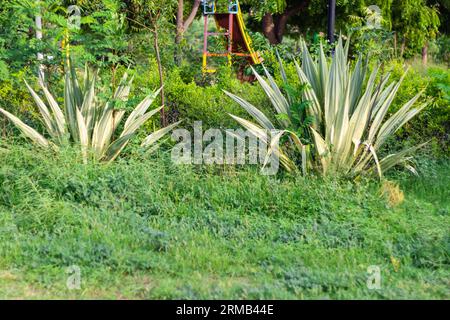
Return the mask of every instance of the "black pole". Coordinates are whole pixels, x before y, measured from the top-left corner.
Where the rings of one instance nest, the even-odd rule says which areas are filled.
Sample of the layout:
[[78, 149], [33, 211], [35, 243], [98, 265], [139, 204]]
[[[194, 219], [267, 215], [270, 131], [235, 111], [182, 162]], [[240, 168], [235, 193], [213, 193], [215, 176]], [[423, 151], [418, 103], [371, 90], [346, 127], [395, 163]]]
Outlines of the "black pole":
[[330, 43], [334, 43], [335, 39], [334, 40], [335, 25], [336, 5], [336, 0], [329, 0], [328, 3], [328, 31], [327, 33], [328, 39]]

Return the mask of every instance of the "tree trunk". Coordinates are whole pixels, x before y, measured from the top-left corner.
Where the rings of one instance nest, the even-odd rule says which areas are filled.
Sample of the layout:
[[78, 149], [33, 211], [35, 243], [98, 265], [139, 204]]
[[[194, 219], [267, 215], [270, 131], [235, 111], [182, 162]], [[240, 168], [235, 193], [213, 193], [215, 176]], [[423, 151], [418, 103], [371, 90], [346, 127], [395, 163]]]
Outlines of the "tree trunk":
[[269, 41], [270, 43], [275, 45], [281, 43], [286, 30], [287, 23], [290, 18], [305, 9], [309, 4], [310, 0], [305, 0], [293, 6], [288, 6], [285, 10], [281, 15], [274, 15], [270, 13], [266, 13], [263, 17], [262, 22], [263, 33]]
[[181, 52], [180, 45], [182, 40], [183, 34], [183, 30], [184, 18], [183, 14], [184, 6], [184, 1], [182, 0], [178, 0], [178, 5], [176, 17], [176, 26], [175, 47], [174, 60], [177, 65], [181, 64]]
[[403, 58], [406, 48], [406, 39], [407, 38], [403, 37], [401, 47], [400, 57]]
[[275, 30], [275, 26], [273, 18], [273, 15], [269, 13], [266, 13], [263, 18], [262, 21], [263, 28], [263, 32], [267, 39], [269, 40], [270, 44], [279, 44], [276, 34]]
[[183, 39], [184, 34], [191, 24], [195, 18], [201, 3], [201, 0], [194, 0], [193, 6], [191, 11], [188, 17], [184, 21], [184, 0], [178, 0], [178, 5], [176, 17], [176, 24], [175, 47], [174, 60], [176, 64], [181, 63], [181, 49], [180, 45]]
[[195, 18], [201, 3], [201, 0], [194, 0], [194, 2], [193, 7], [189, 15], [184, 22], [183, 27], [183, 32], [185, 32], [189, 27]]
[[161, 96], [161, 102], [162, 108], [160, 112], [161, 116], [161, 124], [163, 127], [166, 126], [165, 109], [165, 100], [164, 85], [163, 70], [161, 60], [159, 47], [158, 30], [157, 26], [155, 21], [154, 26], [154, 47], [156, 55], [156, 61], [157, 59], [159, 77], [161, 90], [160, 92]]
[[394, 39], [393, 37], [394, 44], [393, 42], [394, 46], [394, 57], [397, 58], [397, 34], [398, 33], [394, 32]]
[[290, 15], [286, 12], [282, 14], [277, 21], [277, 25], [276, 32], [277, 39], [281, 44], [286, 28], [288, 19], [290, 18]]
[[422, 50], [422, 63], [425, 67], [427, 65], [428, 61], [428, 47], [429, 45], [428, 40], [423, 47]]
[[[42, 64], [44, 57], [43, 53], [38, 51], [37, 55], [37, 59], [39, 64], [38, 67], [38, 76], [39, 82], [43, 84], [45, 80], [44, 65]], [[36, 38], [40, 43], [42, 40], [42, 17], [40, 13], [40, 8], [38, 8], [39, 12], [35, 17], [36, 37]], [[39, 6], [39, 1], [37, 1], [37, 2]]]

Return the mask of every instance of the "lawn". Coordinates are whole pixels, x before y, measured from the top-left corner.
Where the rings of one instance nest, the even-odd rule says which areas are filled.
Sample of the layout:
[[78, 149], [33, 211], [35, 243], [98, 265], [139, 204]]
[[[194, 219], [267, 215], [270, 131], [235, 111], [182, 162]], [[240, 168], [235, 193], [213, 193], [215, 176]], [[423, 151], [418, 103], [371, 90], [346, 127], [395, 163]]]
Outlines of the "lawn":
[[[419, 177], [395, 171], [388, 179], [398, 182], [405, 195], [403, 203], [394, 205], [380, 194], [380, 184], [375, 180], [361, 180], [357, 183], [343, 179], [304, 178], [285, 175], [270, 177], [260, 175], [257, 168], [203, 167], [175, 166], [164, 152], [140, 161], [138, 157], [121, 158], [113, 165], [95, 164], [83, 165], [73, 150], [67, 150], [56, 155], [30, 146], [18, 146], [8, 143], [0, 147], [0, 299], [58, 298], [145, 299], [392, 299], [449, 299], [450, 270], [449, 266], [450, 162], [418, 161]], [[367, 283], [369, 266], [379, 267], [382, 288], [369, 290]], [[73, 266], [81, 271], [80, 288], [68, 289], [67, 282], [73, 275], [67, 268]]]

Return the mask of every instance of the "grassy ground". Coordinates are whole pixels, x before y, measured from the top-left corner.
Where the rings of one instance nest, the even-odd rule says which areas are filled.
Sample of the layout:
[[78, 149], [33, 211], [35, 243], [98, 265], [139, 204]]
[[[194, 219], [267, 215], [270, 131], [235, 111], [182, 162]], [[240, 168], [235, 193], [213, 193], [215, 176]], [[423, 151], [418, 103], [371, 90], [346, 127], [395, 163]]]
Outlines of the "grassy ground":
[[[395, 176], [405, 193], [405, 203], [395, 207], [379, 195], [379, 184], [365, 180], [358, 183], [287, 177], [277, 178], [261, 176], [251, 169], [239, 170], [224, 169], [220, 172], [173, 166], [165, 157], [146, 161], [122, 160], [112, 166], [80, 164], [69, 151], [58, 157], [26, 147], [0, 148], [0, 298], [135, 298], [152, 299], [185, 298], [189, 299], [216, 298], [262, 299], [361, 298], [376, 299], [449, 298], [449, 264], [450, 164], [421, 165], [422, 177], [418, 178], [402, 175]], [[381, 290], [369, 290], [366, 284], [368, 267], [375, 265], [381, 269]], [[67, 267], [74, 265], [81, 269], [81, 289], [67, 289]]]

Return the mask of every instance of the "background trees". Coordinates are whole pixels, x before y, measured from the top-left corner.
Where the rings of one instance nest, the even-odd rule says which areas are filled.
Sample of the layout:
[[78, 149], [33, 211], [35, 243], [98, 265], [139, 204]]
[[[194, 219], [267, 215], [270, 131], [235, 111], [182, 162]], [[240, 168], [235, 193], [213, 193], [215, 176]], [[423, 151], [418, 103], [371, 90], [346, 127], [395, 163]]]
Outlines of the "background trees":
[[[348, 33], [350, 27], [354, 27], [354, 21], [350, 17], [358, 17], [363, 19], [366, 15], [367, 8], [372, 5], [380, 7], [383, 20], [382, 25], [386, 30], [394, 32], [397, 38], [402, 55], [410, 48], [413, 52], [418, 52], [427, 46], [428, 42], [436, 37], [442, 25], [441, 32], [447, 32], [448, 24], [441, 24], [440, 20], [447, 21], [447, 16], [439, 13], [449, 12], [450, 0], [407, 0], [403, 1], [397, 0], [345, 0], [337, 2], [336, 27], [336, 32]], [[286, 34], [303, 34], [307, 32], [325, 32], [326, 30], [328, 0], [295, 0], [291, 1], [277, 0], [258, 1], [254, 0], [241, 1], [251, 13], [251, 19], [258, 23], [251, 23], [250, 27], [255, 31], [261, 31], [267, 38], [271, 44], [280, 44]]]
[[[164, 84], [167, 78], [203, 86], [216, 83], [224, 75], [231, 76], [228, 70], [211, 78], [201, 75], [202, 9], [198, 0], [5, 0], [0, 3], [0, 106], [24, 106], [28, 95], [24, 89], [22, 79], [36, 76], [40, 64], [44, 67], [48, 86], [58, 85], [58, 74], [63, 68], [63, 60], [68, 50], [79, 67], [86, 62], [105, 71], [102, 80], [113, 88], [117, 86], [124, 69], [130, 66], [141, 69], [150, 78], [150, 69], [156, 65], [158, 85]], [[351, 52], [355, 54], [371, 51], [375, 57], [387, 61], [394, 58], [407, 59], [420, 55], [425, 64], [431, 54], [435, 61], [449, 63], [448, 17], [450, 0], [339, 0], [336, 9], [336, 33], [351, 34], [353, 39]], [[301, 37], [312, 43], [311, 50], [316, 50], [327, 28], [327, 0], [240, 0], [241, 6], [255, 45], [265, 56], [267, 67], [271, 70], [278, 68], [273, 48], [277, 45], [280, 52], [298, 53], [297, 41]], [[377, 5], [381, 10], [381, 29], [371, 28], [366, 23], [370, 18], [369, 5]], [[70, 5], [76, 5], [81, 9], [80, 29], [70, 29], [68, 23]], [[180, 96], [165, 91], [180, 89], [175, 85], [162, 91], [162, 105], [170, 104]], [[39, 13], [42, 18], [42, 39], [37, 39], [35, 18]], [[42, 53], [44, 59], [38, 59], [37, 53]], [[219, 40], [216, 49], [220, 50], [221, 44]]]
[[[55, 60], [42, 59], [45, 65], [58, 64], [58, 53], [67, 30], [67, 6], [75, 4], [81, 8], [81, 30], [77, 32], [71, 31], [70, 42], [84, 59], [96, 64], [108, 65], [112, 68], [118, 64], [129, 64], [141, 55], [146, 46], [142, 34], [150, 31], [142, 26], [154, 29], [156, 25], [164, 29], [162, 58], [168, 64], [173, 56], [173, 62], [180, 63], [182, 56], [183, 38], [194, 20], [201, 16], [200, 0], [187, 1], [183, 0], [157, 1], [129, 0], [4, 0], [0, 5], [0, 70], [5, 73], [5, 64], [11, 66], [35, 65], [37, 52], [41, 52]], [[345, 0], [337, 2], [337, 11], [336, 32], [349, 33], [360, 18], [360, 26], [364, 25], [368, 5], [377, 5], [382, 9], [383, 29], [393, 33], [400, 55], [411, 56], [427, 48], [429, 41], [435, 39], [439, 33], [447, 33], [450, 0]], [[247, 13], [248, 27], [254, 32], [261, 32], [268, 40], [271, 45], [281, 44], [286, 35], [295, 36], [325, 32], [326, 28], [328, 0], [241, 0], [243, 11]], [[42, 15], [42, 40], [36, 39], [35, 16]], [[13, 13], [18, 19], [9, 19]]]
[[181, 58], [181, 52], [180, 45], [184, 34], [194, 20], [197, 14], [198, 10], [200, 6], [201, 0], [194, 0], [191, 7], [189, 9], [189, 14], [185, 19], [185, 7], [184, 0], [178, 0], [177, 12], [176, 17], [176, 29], [175, 44], [176, 48], [175, 57], [175, 61], [180, 64]]
[[248, 0], [242, 3], [251, 7], [252, 12], [256, 19], [261, 21], [262, 25], [262, 31], [271, 44], [278, 44], [282, 42], [289, 20], [299, 15], [308, 8], [311, 2], [310, 0], [295, 0], [291, 1], [281, 0], [270, 0], [266, 1]]

